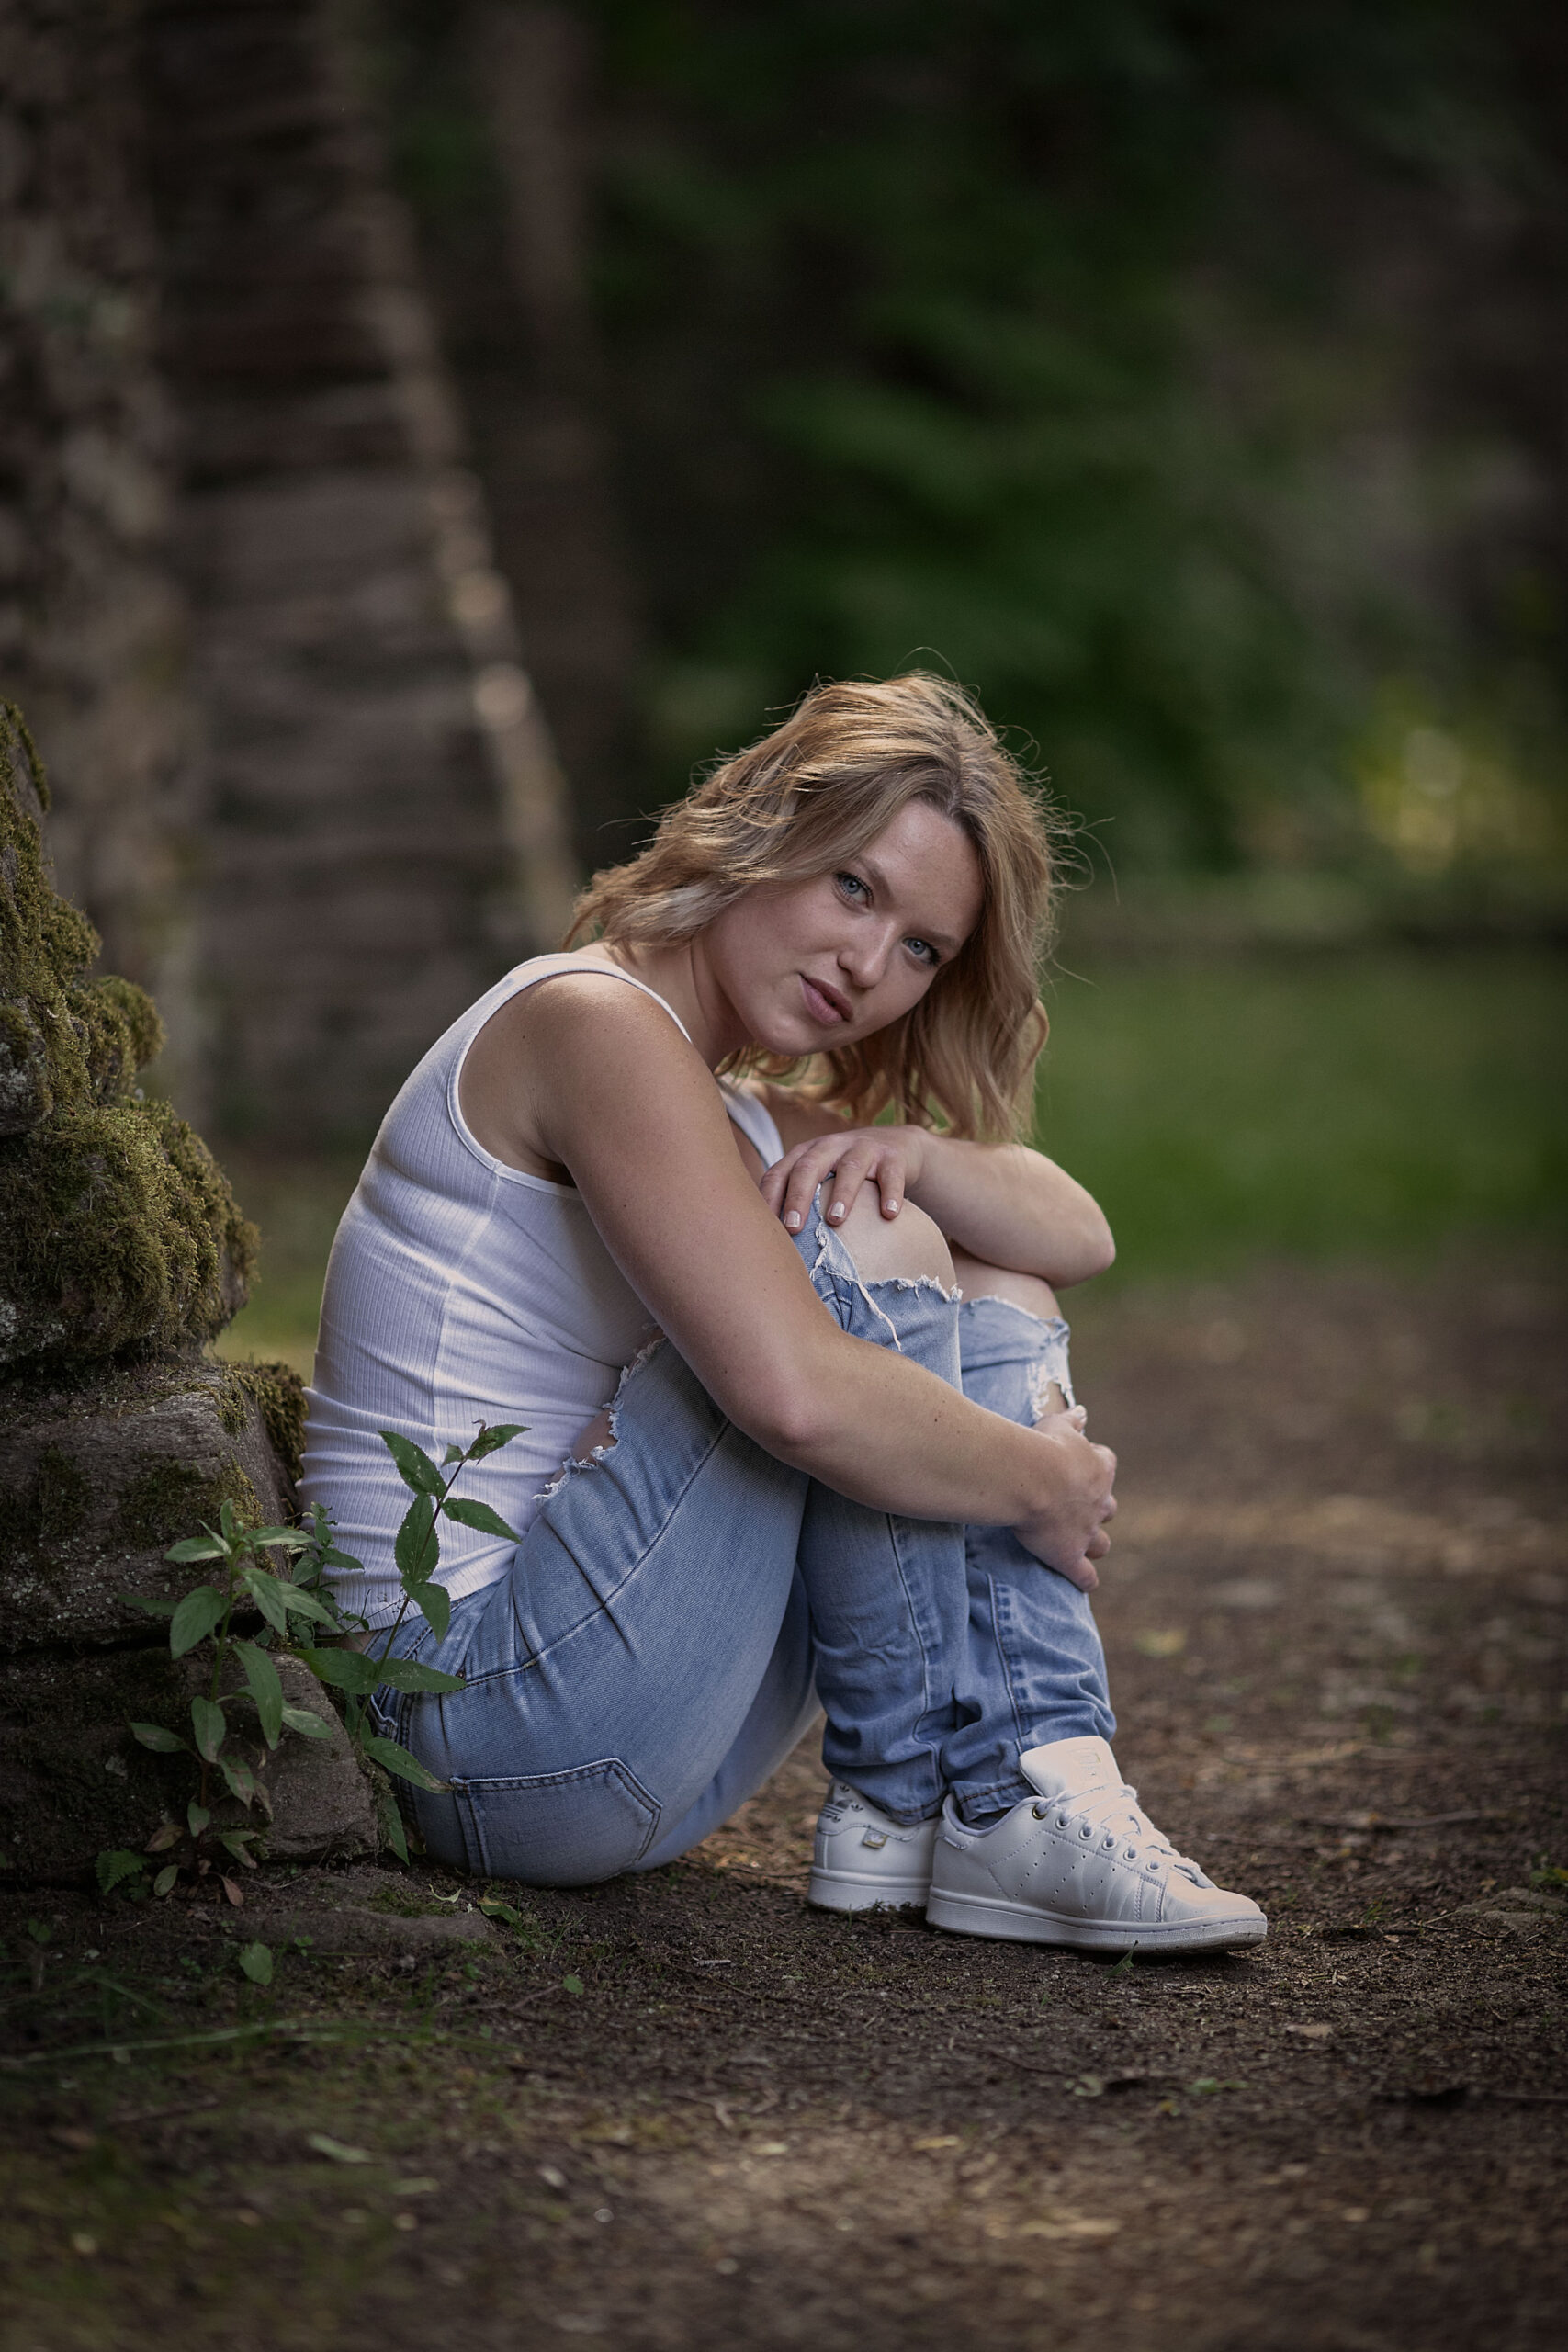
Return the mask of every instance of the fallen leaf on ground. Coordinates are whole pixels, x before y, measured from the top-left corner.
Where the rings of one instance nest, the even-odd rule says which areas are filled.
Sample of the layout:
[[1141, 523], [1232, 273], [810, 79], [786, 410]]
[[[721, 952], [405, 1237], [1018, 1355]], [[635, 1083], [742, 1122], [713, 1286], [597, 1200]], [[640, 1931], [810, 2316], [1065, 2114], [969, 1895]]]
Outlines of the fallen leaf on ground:
[[311, 2133], [307, 2135], [307, 2146], [335, 2162], [354, 2165], [369, 2163], [373, 2160], [369, 2152], [343, 2143], [324, 2133]]

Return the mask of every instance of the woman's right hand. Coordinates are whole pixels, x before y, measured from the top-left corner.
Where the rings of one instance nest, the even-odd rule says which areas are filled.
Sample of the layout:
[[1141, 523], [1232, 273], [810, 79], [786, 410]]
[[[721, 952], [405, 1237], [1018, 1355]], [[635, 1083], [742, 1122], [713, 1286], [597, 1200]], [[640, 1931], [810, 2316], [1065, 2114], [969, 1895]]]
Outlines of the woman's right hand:
[[1082, 1407], [1043, 1416], [1034, 1432], [1053, 1448], [1055, 1459], [1043, 1466], [1049, 1479], [1049, 1499], [1012, 1531], [1027, 1551], [1086, 1592], [1094, 1590], [1099, 1580], [1092, 1562], [1107, 1554], [1111, 1543], [1105, 1525], [1117, 1510], [1112, 1489], [1117, 1464], [1112, 1450], [1091, 1442], [1083, 1434], [1087, 1415]]

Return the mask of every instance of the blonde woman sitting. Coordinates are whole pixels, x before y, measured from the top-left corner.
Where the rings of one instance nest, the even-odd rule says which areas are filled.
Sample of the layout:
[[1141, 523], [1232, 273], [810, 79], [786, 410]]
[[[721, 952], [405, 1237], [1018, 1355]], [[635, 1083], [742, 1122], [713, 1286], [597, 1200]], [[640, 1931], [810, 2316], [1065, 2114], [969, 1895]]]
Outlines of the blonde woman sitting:
[[1114, 1458], [1084, 1434], [1055, 1292], [1106, 1267], [1113, 1243], [1096, 1203], [1057, 1165], [1012, 1138], [1045, 1029], [1034, 980], [1052, 880], [1046, 827], [1008, 754], [970, 700], [924, 675], [813, 690], [785, 723], [721, 767], [665, 817], [650, 847], [585, 893], [569, 948], [513, 970], [434, 1046], [391, 1106], [336, 1240], [326, 1287], [303, 1494], [328, 1506], [364, 1575], [344, 1575], [340, 1600], [385, 1626], [401, 1599], [390, 1548], [402, 1489], [378, 1431], [393, 1428], [437, 1456], [487, 1421], [527, 1424], [467, 1483], [523, 1540], [452, 1528], [442, 1569], [454, 1607], [445, 1639], [412, 1618], [396, 1646], [466, 1679], [455, 1696], [378, 1695], [383, 1718], [449, 1789], [412, 1799], [428, 1850], [452, 1866], [541, 1883], [581, 1883], [671, 1861], [758, 1790], [822, 1707], [831, 1782], [817, 1836], [811, 1899], [840, 1909], [913, 1904], [953, 1931], [1111, 1950], [1244, 1945], [1266, 1933], [1256, 1905], [1215, 1887], [1150, 1824], [1114, 1762], [1104, 1663], [1088, 1598], [1109, 1543]]

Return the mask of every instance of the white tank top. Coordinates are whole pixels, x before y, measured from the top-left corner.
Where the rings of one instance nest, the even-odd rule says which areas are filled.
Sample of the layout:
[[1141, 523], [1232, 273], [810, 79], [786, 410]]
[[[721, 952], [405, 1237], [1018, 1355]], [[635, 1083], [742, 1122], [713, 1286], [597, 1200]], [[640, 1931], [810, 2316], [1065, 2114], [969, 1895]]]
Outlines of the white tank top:
[[[521, 1535], [580, 1432], [612, 1396], [622, 1371], [652, 1333], [651, 1317], [606, 1250], [578, 1191], [503, 1164], [475, 1138], [459, 1109], [459, 1081], [468, 1049], [493, 1013], [520, 991], [563, 972], [618, 976], [679, 1016], [646, 984], [597, 961], [554, 954], [520, 965], [469, 1009], [425, 1055], [390, 1107], [334, 1239], [325, 1284], [300, 1491], [307, 1509], [321, 1501], [333, 1514], [340, 1548], [363, 1562], [363, 1576], [344, 1573], [335, 1585], [341, 1604], [379, 1624], [394, 1615], [401, 1599], [391, 1547], [410, 1496], [378, 1433], [386, 1427], [412, 1438], [439, 1463], [446, 1445], [468, 1443], [479, 1423], [524, 1422], [526, 1433], [463, 1475], [459, 1492], [490, 1504]], [[456, 1599], [501, 1579], [513, 1555], [508, 1542], [443, 1520], [439, 1579]], [[727, 1112], [769, 1166], [783, 1155], [778, 1129], [762, 1103], [722, 1080]]]

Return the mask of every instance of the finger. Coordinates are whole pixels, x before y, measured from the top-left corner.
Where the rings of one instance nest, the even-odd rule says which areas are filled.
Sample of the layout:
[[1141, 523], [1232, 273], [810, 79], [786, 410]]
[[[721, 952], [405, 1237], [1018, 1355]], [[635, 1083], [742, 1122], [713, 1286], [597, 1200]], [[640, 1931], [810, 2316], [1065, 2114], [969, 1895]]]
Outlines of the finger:
[[800, 1230], [809, 1214], [815, 1194], [830, 1173], [833, 1155], [830, 1144], [825, 1150], [819, 1140], [798, 1147], [788, 1162], [789, 1171], [784, 1193], [782, 1214], [786, 1227], [793, 1232]]
[[1086, 1555], [1092, 1559], [1102, 1558], [1111, 1547], [1111, 1539], [1100, 1529], [1097, 1529], [1086, 1544]]
[[1069, 1581], [1085, 1593], [1093, 1592], [1098, 1587], [1099, 1577], [1087, 1555], [1070, 1568], [1064, 1571]]
[[879, 1155], [875, 1146], [853, 1146], [840, 1154], [833, 1178], [827, 1214], [830, 1223], [839, 1224], [848, 1215]]

